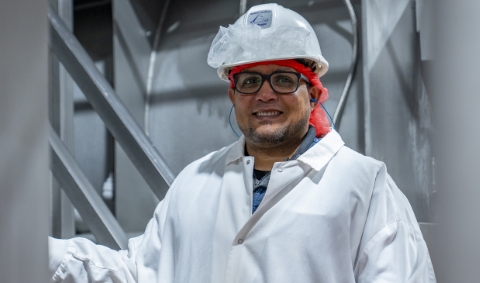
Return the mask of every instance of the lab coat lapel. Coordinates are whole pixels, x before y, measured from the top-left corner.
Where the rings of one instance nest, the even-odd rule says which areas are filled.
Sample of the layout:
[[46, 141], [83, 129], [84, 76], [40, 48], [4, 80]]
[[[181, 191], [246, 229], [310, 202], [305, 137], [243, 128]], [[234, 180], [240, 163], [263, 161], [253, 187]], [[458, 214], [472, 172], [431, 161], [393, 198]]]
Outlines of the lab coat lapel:
[[253, 183], [252, 175], [253, 173], [253, 157], [243, 157], [243, 149], [244, 141], [242, 137], [230, 150], [226, 159], [225, 170], [223, 177], [221, 191], [218, 202], [218, 212], [216, 218], [214, 239], [213, 240], [213, 258], [220, 259], [212, 268], [213, 278], [223, 278], [223, 276], [214, 276], [224, 274], [228, 261], [228, 251], [231, 247], [231, 241], [248, 220], [251, 216], [252, 205]]
[[257, 210], [248, 220], [235, 237], [232, 245], [241, 244], [249, 232], [261, 218], [267, 212], [293, 189], [303, 179], [310, 174], [313, 179], [314, 174], [319, 180], [318, 174], [323, 175], [327, 164], [344, 144], [341, 138], [336, 131], [333, 130], [319, 142], [296, 160], [284, 162], [275, 163], [265, 197]]

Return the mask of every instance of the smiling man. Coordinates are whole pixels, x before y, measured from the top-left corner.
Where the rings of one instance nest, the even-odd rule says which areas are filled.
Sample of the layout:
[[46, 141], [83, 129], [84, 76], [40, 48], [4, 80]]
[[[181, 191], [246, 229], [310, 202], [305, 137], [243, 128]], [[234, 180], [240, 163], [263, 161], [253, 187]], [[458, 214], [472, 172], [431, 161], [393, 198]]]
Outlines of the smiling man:
[[51, 239], [51, 261], [52, 281], [59, 282], [234, 282], [243, 283], [266, 282], [353, 282], [436, 282], [427, 248], [409, 203], [389, 176], [383, 163], [357, 153], [346, 147], [338, 133], [331, 129], [321, 105], [329, 95], [318, 79], [328, 70], [328, 63], [323, 57], [313, 29], [305, 19], [296, 13], [275, 4], [266, 4], [253, 7], [233, 25], [221, 29], [212, 44], [208, 60], [223, 80], [230, 82], [228, 94], [235, 110], [237, 121], [243, 134], [238, 141], [190, 164], [181, 172], [156, 210], [143, 235], [130, 240], [127, 251], [114, 251], [82, 239], [60, 240]]
[[234, 67], [230, 72], [230, 79], [233, 85], [228, 91], [230, 99], [235, 107], [237, 122], [246, 139], [246, 149], [255, 159], [255, 169], [270, 170], [275, 162], [282, 162], [291, 156], [299, 146], [308, 131], [310, 114], [313, 111], [321, 91], [316, 87], [311, 87], [309, 79], [290, 66], [304, 66], [293, 60], [286, 60], [277, 62], [267, 61]]

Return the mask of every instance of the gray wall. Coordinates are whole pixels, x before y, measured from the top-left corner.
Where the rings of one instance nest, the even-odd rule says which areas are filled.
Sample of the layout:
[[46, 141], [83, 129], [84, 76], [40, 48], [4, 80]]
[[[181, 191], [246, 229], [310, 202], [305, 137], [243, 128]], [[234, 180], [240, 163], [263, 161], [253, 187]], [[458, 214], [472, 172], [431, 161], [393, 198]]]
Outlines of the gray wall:
[[431, 20], [435, 28], [434, 47], [434, 60], [427, 69], [430, 79], [427, 84], [432, 91], [432, 103], [434, 111], [433, 120], [436, 129], [435, 136], [435, 152], [437, 168], [436, 181], [438, 195], [435, 199], [435, 214], [438, 225], [432, 228], [433, 249], [431, 248], [432, 259], [437, 275], [439, 283], [462, 282], [480, 282], [480, 222], [478, 218], [480, 214], [480, 176], [479, 172], [480, 164], [480, 119], [479, 115], [480, 93], [479, 67], [480, 63], [480, 34], [478, 30], [480, 19], [477, 14], [480, 9], [480, 1], [461, 0], [457, 1], [435, 0], [436, 16]]
[[47, 1], [27, 0], [23, 1], [0, 1], [0, 156], [0, 283], [47, 282], [47, 245], [49, 206], [49, 181], [48, 148], [46, 132], [47, 121], [48, 57]]
[[363, 73], [365, 97], [365, 154], [385, 162], [389, 173], [409, 200], [419, 222], [433, 222], [431, 199], [434, 193], [433, 168], [434, 159], [432, 153], [431, 136], [432, 132], [430, 99], [425, 87], [421, 71], [421, 62], [419, 35], [417, 31], [417, 2], [412, 0], [385, 1], [381, 0], [367, 0], [362, 2], [363, 23], [364, 27], [362, 36], [363, 42]]

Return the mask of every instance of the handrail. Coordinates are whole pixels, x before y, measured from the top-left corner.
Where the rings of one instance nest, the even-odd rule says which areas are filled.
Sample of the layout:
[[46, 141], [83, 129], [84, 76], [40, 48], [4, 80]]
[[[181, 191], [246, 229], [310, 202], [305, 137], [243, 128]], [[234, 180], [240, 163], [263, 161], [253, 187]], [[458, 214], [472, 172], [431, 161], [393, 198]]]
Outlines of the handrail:
[[51, 27], [51, 48], [82, 91], [94, 109], [102, 119], [109, 130], [147, 183], [160, 200], [165, 195], [166, 190], [162, 183], [166, 182], [169, 187], [175, 178], [169, 167], [140, 127], [139, 127], [115, 92], [99, 71], [87, 53], [72, 33], [66, 27], [55, 11], [50, 7], [48, 15]]
[[79, 212], [83, 219], [94, 235], [98, 243], [102, 244], [114, 249], [127, 249], [127, 237], [117, 221], [87, 178], [83, 173], [58, 136], [50, 124], [49, 135], [49, 140], [52, 150], [51, 170], [55, 178], [63, 188], [69, 199]]

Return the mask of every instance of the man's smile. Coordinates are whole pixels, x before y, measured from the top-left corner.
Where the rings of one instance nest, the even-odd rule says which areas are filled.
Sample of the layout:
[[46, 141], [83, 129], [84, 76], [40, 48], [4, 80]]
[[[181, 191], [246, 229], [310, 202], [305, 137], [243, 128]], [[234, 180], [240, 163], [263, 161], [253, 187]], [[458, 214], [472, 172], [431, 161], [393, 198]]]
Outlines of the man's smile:
[[279, 115], [283, 112], [279, 111], [257, 111], [259, 112], [254, 112], [253, 114], [258, 117], [262, 117], [275, 116]]

